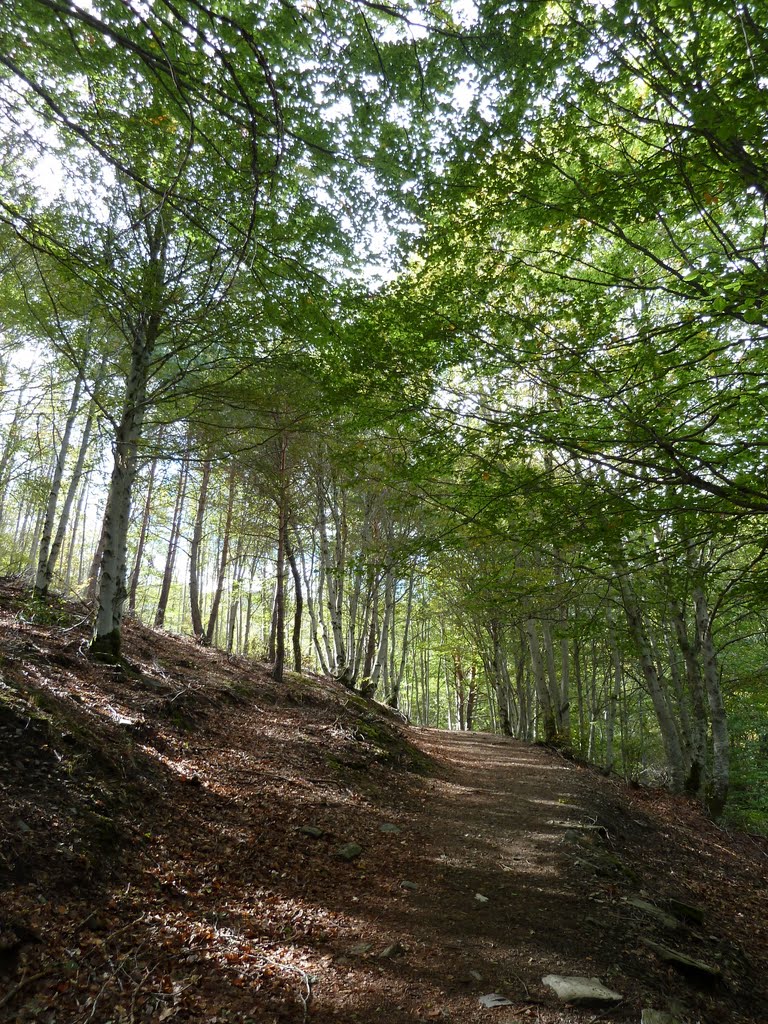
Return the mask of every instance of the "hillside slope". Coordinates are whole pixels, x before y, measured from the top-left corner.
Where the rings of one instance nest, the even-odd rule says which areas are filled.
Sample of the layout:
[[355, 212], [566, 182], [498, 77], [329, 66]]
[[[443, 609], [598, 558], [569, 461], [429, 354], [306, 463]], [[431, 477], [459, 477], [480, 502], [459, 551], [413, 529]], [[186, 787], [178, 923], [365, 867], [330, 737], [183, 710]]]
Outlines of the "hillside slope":
[[[0, 783], [0, 1020], [69, 1024], [141, 1022], [400, 1022], [639, 1021], [643, 1007], [674, 1012], [680, 1022], [768, 1021], [766, 846], [752, 837], [723, 833], [686, 802], [651, 791], [631, 791], [550, 751], [490, 736], [407, 729], [393, 713], [324, 679], [292, 676], [280, 687], [256, 664], [133, 625], [127, 629], [128, 673], [89, 660], [86, 620], [74, 605], [32, 607], [19, 587], [0, 586]], [[609, 1011], [561, 1004], [540, 979], [552, 973], [596, 976], [625, 998]], [[702, 963], [698, 967], [667, 962], [670, 947]], [[492, 993], [508, 1001], [490, 1009], [479, 1000]]]

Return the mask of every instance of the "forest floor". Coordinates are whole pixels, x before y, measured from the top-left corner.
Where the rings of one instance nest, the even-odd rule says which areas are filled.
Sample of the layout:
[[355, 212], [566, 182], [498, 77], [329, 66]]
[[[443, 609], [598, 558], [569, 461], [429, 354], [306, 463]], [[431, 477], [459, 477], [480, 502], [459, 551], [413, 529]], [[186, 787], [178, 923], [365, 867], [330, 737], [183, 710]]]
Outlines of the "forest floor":
[[[130, 670], [114, 669], [90, 660], [87, 616], [73, 604], [32, 605], [18, 585], [4, 581], [0, 594], [0, 1020], [54, 1024], [137, 1024], [141, 1022], [375, 1024], [478, 1024], [639, 1022], [643, 1008], [672, 1011], [680, 1024], [768, 1022], [768, 847], [763, 839], [719, 830], [688, 801], [653, 790], [631, 789], [551, 750], [489, 735], [410, 729], [389, 711], [324, 679], [291, 675], [279, 686], [261, 665], [200, 647], [191, 641], [129, 624], [125, 644]], [[560, 1003], [541, 977], [552, 974], [596, 977], [624, 997], [614, 1008], [585, 1008]], [[682, 969], [663, 959], [669, 946], [703, 963]]]

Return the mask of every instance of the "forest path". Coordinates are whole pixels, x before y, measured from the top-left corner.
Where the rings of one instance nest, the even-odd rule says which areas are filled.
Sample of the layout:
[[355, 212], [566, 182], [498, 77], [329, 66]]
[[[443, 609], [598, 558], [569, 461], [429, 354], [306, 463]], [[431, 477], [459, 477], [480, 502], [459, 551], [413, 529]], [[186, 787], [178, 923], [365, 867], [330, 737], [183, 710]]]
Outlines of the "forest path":
[[[426, 1024], [597, 1024], [640, 1024], [642, 1008], [675, 1009], [678, 1024], [764, 1024], [768, 1019], [768, 889], [765, 885], [766, 847], [752, 836], [722, 831], [687, 800], [652, 790], [633, 790], [551, 750], [492, 735], [404, 727], [391, 712], [327, 679], [291, 675], [278, 687], [266, 667], [129, 623], [128, 639], [136, 671], [125, 674], [87, 658], [87, 627], [78, 608], [66, 630], [19, 618], [25, 596], [15, 584], [0, 590], [0, 645], [6, 653], [0, 699], [0, 777], [5, 788], [0, 837], [0, 1024], [41, 1021], [45, 1024]], [[596, 976], [625, 998], [608, 1011], [562, 1005], [541, 980], [549, 973]], [[678, 948], [723, 971], [716, 985], [675, 972], [642, 939]], [[637, 898], [669, 911], [672, 897], [701, 907], [703, 923], [664, 925]], [[494, 992], [509, 1002], [489, 1009], [479, 1001]]]
[[[541, 986], [541, 977], [547, 973], [598, 976], [611, 987], [625, 992], [628, 983], [618, 966], [614, 915], [601, 914], [600, 904], [616, 892], [616, 880], [604, 877], [602, 887], [580, 863], [581, 843], [593, 849], [599, 833], [606, 841], [609, 831], [599, 828], [593, 775], [550, 751], [489, 734], [415, 730], [415, 742], [447, 769], [442, 778], [428, 780], [420, 825], [425, 837], [409, 925], [416, 947], [428, 952], [424, 968], [435, 972], [437, 960], [446, 991], [463, 1003], [458, 1020], [488, 1019], [490, 1011], [512, 1021], [533, 1015], [540, 1020], [589, 1020], [595, 1012], [559, 1008]], [[499, 992], [512, 1000], [512, 1006], [492, 1011], [479, 1006], [479, 995]], [[610, 1019], [639, 1020], [637, 1011], [625, 1014], [619, 1007]]]

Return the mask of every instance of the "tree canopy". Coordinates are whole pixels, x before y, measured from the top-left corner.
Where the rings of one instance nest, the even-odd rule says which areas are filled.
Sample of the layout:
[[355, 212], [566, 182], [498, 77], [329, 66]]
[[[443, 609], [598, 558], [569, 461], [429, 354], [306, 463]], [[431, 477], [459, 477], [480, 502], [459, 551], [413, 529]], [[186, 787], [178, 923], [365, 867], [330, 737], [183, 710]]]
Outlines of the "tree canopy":
[[289, 627], [295, 667], [307, 663], [442, 727], [489, 727], [568, 746], [628, 775], [662, 776], [723, 812], [730, 786], [761, 772], [766, 720], [766, 356], [768, 33], [761, 5], [675, 0], [596, 2], [281, 3], [16, 0], [0, 12], [0, 225], [5, 243], [0, 282], [5, 381], [0, 462], [0, 518], [8, 570], [34, 565], [39, 596], [57, 581], [95, 595], [94, 654], [119, 660], [125, 607], [227, 647], [270, 656], [281, 679]]

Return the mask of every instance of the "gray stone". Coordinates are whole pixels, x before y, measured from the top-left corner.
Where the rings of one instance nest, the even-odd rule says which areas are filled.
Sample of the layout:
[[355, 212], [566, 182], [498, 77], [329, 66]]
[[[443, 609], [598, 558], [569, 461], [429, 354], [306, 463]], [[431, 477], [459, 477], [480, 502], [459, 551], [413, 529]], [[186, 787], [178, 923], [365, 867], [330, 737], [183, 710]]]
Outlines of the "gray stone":
[[32, 831], [31, 827], [25, 822], [21, 819], [17, 819], [15, 823], [16, 829], [21, 833], [28, 833]]
[[416, 891], [418, 888], [417, 884], [407, 880], [400, 881], [400, 887], [404, 889], [412, 891]]
[[379, 831], [383, 833], [396, 834], [400, 834], [401, 830], [398, 826], [392, 823], [384, 823], [379, 826]]
[[542, 978], [543, 984], [554, 991], [560, 1001], [580, 1006], [606, 1006], [621, 1002], [623, 998], [621, 994], [604, 986], [599, 979], [576, 976], [547, 975]]
[[502, 995], [497, 993], [491, 993], [480, 997], [479, 997], [478, 1001], [484, 1008], [491, 1008], [503, 1006], [513, 1005], [513, 1001]]
[[627, 904], [635, 908], [640, 910], [660, 923], [665, 927], [671, 930], [676, 930], [679, 926], [679, 922], [676, 918], [657, 907], [653, 904], [637, 897], [631, 897], [626, 900]]
[[346, 861], [351, 861], [358, 857], [362, 854], [362, 847], [355, 843], [347, 843], [338, 849], [337, 856]]
[[489, 898], [482, 894], [476, 893], [474, 896], [475, 901], [481, 904], [485, 904], [489, 902]]
[[326, 834], [323, 829], [317, 826], [311, 825], [304, 825], [299, 830], [300, 833], [314, 838], [320, 838]]
[[657, 943], [642, 936], [641, 941], [664, 961], [672, 964], [683, 971], [701, 974], [711, 977], [720, 977], [721, 969], [691, 957], [686, 954]]
[[644, 1008], [641, 1013], [641, 1024], [679, 1024], [678, 1019], [672, 1014], [665, 1011], [661, 1011], [649, 1008]]
[[405, 954], [405, 948], [398, 940], [388, 946], [378, 954], [379, 958], [388, 959]]
[[473, 981], [478, 982], [482, 981], [482, 976], [480, 972], [474, 969], [471, 969], [467, 972], [469, 980]]

